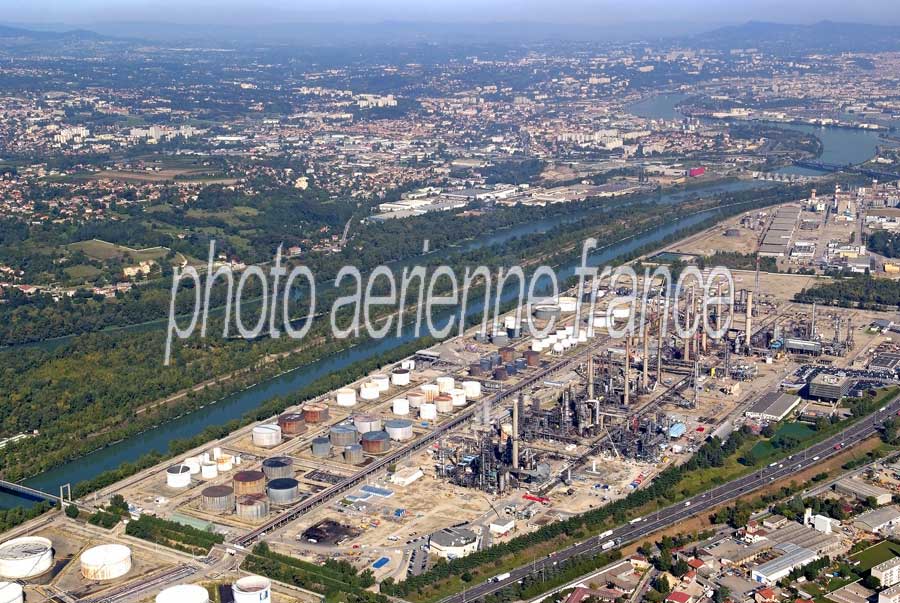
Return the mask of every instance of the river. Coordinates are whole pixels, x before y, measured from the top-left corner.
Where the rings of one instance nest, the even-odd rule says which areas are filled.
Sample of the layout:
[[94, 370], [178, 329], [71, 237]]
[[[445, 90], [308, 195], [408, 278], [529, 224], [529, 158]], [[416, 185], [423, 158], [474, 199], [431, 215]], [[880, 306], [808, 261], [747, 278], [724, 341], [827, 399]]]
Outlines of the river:
[[[132, 461], [151, 451], [166, 452], [172, 440], [193, 437], [209, 426], [223, 424], [240, 417], [271, 398], [296, 393], [323, 376], [357, 362], [384, 354], [396, 347], [415, 339], [410, 332], [402, 336], [368, 342], [322, 359], [228, 396], [191, 413], [29, 479], [25, 483], [31, 487], [51, 493], [58, 492], [60, 484], [80, 482]], [[670, 223], [638, 237], [610, 246], [591, 255], [590, 262], [595, 265], [604, 264], [647, 244], [657, 242], [674, 233], [686, 229], [711, 216], [715, 209]], [[513, 238], [546, 231], [584, 216], [592, 209], [548, 218], [486, 234], [461, 245], [467, 249], [501, 244]], [[672, 192], [661, 196], [658, 201], [665, 204], [678, 204], [688, 200], [723, 192], [747, 190], [772, 185], [759, 181], [734, 181]], [[0, 492], [0, 509], [23, 504], [24, 500]], [[557, 271], [561, 281], [572, 275], [575, 265], [562, 267]], [[481, 313], [482, 305], [474, 302], [467, 311], [470, 317]], [[515, 292], [510, 290], [506, 297], [511, 300]]]

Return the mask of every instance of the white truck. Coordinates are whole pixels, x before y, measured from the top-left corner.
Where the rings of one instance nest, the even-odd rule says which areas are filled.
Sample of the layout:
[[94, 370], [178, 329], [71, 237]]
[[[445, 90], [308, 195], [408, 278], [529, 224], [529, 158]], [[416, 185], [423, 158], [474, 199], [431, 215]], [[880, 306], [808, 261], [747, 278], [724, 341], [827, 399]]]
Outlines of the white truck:
[[505, 580], [510, 577], [511, 574], [509, 572], [505, 572], [496, 576], [491, 580], [496, 583]]
[[611, 549], [615, 544], [613, 540], [609, 540], [601, 545], [601, 550], [605, 551]]

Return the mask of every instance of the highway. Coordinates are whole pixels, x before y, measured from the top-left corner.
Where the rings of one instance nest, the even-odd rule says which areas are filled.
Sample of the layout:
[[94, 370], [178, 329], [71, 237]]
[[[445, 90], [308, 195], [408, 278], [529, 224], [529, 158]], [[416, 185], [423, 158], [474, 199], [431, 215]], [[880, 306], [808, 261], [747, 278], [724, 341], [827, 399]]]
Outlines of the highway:
[[602, 543], [612, 540], [616, 542], [617, 546], [641, 540], [661, 529], [669, 527], [700, 512], [709, 510], [794, 473], [811, 467], [866, 439], [876, 433], [876, 426], [883, 420], [900, 409], [900, 395], [876, 413], [859, 421], [833, 436], [774, 464], [638, 519], [615, 529], [612, 534], [602, 539], [594, 537], [511, 571], [509, 578], [496, 582], [489, 580], [467, 589], [463, 592], [443, 599], [440, 603], [463, 603], [493, 593], [545, 568], [555, 565], [574, 556], [601, 552]]

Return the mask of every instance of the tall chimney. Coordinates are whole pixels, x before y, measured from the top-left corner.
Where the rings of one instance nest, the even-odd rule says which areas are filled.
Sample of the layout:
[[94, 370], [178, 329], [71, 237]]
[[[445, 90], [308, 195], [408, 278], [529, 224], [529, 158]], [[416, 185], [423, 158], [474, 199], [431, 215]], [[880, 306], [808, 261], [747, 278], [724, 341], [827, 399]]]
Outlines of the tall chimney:
[[512, 466], [515, 471], [519, 468], [519, 405], [520, 399], [513, 402], [512, 417]]
[[631, 337], [629, 334], [626, 338], [626, 342], [624, 366], [624, 405], [628, 406], [630, 402], [630, 387], [629, 383], [630, 369], [631, 343]]
[[589, 353], [588, 357], [587, 370], [587, 395], [588, 399], [594, 399], [594, 360], [593, 353]]
[[656, 384], [662, 384], [662, 367], [663, 345], [664, 334], [663, 333], [663, 312], [660, 312], [657, 318], [657, 339], [658, 337], [657, 346], [656, 373]]
[[646, 393], [649, 389], [649, 347], [650, 327], [649, 322], [645, 322], [643, 333], [643, 346], [642, 381], [642, 390]]
[[745, 330], [746, 334], [745, 341], [748, 353], [750, 352], [751, 348], [752, 326], [753, 296], [753, 291], [747, 291], [746, 304], [746, 309]]

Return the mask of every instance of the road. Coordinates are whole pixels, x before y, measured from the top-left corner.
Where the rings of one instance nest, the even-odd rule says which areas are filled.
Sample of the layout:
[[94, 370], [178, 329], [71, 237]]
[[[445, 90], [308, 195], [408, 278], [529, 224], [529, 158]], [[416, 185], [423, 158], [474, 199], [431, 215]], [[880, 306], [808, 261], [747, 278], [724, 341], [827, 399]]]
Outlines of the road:
[[875, 434], [877, 425], [888, 416], [900, 410], [900, 395], [886, 405], [885, 409], [861, 420], [833, 436], [787, 458], [782, 461], [722, 485], [616, 528], [611, 535], [601, 540], [595, 536], [584, 542], [578, 543], [535, 562], [528, 563], [510, 572], [510, 577], [498, 582], [487, 581], [472, 587], [461, 593], [443, 599], [440, 603], [462, 603], [491, 594], [547, 567], [555, 565], [574, 556], [600, 552], [603, 543], [612, 540], [619, 545], [638, 541], [661, 529], [670, 527], [680, 521], [723, 504], [792, 474], [809, 468]]

